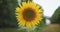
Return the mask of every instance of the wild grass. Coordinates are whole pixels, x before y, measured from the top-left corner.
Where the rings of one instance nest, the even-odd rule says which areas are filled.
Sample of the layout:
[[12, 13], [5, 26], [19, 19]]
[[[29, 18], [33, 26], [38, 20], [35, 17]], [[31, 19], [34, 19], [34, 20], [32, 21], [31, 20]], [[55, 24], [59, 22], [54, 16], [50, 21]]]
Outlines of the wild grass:
[[[37, 31], [38, 32], [42, 31], [43, 32], [60, 32], [60, 25], [56, 24], [50, 24], [50, 25], [42, 27], [42, 29]], [[27, 32], [23, 30], [24, 31], [20, 31], [16, 28], [0, 28], [0, 32]]]

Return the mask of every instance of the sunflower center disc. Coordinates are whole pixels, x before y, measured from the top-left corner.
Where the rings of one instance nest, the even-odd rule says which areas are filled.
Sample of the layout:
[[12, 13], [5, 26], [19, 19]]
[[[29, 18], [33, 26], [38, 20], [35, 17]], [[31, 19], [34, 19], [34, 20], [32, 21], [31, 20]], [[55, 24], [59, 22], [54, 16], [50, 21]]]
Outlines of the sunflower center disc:
[[34, 19], [35, 17], [35, 12], [31, 9], [25, 9], [23, 13], [23, 17], [26, 21], [30, 21]]

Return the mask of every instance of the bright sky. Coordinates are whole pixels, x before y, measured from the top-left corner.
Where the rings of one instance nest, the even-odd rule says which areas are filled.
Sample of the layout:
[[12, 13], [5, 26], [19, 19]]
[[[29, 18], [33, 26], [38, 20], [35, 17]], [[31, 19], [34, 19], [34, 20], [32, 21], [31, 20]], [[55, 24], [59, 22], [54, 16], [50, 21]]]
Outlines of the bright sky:
[[33, 0], [33, 2], [38, 4], [43, 7], [41, 8], [45, 11], [43, 12], [44, 16], [46, 16], [51, 17], [56, 9], [60, 6], [60, 0]]

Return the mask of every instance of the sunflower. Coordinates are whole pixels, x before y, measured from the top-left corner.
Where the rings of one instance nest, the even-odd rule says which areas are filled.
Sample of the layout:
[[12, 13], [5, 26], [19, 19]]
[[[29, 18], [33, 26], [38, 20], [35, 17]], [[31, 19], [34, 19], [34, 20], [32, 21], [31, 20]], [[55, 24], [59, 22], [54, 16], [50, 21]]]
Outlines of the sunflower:
[[31, 28], [39, 24], [39, 23], [42, 19], [42, 9], [39, 9], [40, 7], [34, 3], [30, 1], [26, 2], [22, 2], [22, 5], [18, 5], [20, 6], [16, 8], [16, 17], [18, 21], [18, 26], [20, 27], [24, 26], [28, 28]]

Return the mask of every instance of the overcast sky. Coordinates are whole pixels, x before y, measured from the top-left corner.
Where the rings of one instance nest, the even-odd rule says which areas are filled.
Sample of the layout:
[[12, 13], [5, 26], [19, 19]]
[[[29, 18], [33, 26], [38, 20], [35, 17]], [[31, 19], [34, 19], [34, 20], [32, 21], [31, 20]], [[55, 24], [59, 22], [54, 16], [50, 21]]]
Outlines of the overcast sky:
[[[45, 17], [46, 16], [51, 17], [55, 11], [60, 5], [60, 0], [33, 0], [33, 2], [39, 4], [42, 8], [44, 11], [43, 13]], [[20, 4], [21, 0], [18, 0], [18, 4]]]
[[39, 4], [41, 7], [42, 5], [42, 7], [44, 11], [43, 13], [45, 17], [46, 16], [51, 17], [56, 9], [60, 6], [60, 0], [33, 0], [33, 2]]

